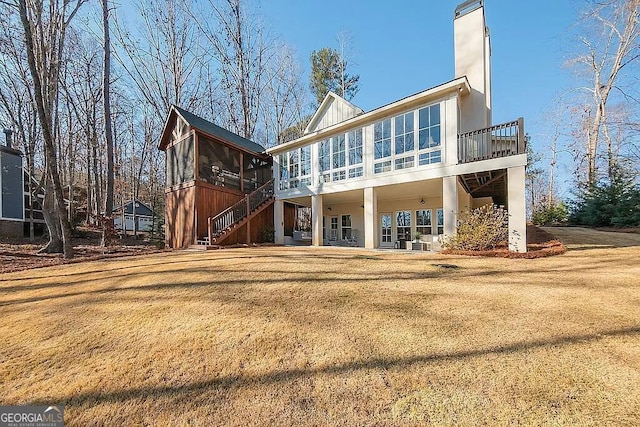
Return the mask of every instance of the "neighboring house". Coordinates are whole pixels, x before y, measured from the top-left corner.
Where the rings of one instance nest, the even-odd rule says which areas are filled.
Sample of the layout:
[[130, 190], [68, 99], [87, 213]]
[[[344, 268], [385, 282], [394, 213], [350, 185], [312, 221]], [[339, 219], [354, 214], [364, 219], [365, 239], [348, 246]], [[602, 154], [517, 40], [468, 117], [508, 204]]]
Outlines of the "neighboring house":
[[157, 226], [157, 219], [155, 224], [154, 221], [154, 211], [142, 202], [136, 199], [128, 202], [124, 205], [124, 230], [123, 229], [123, 211], [121, 205], [113, 210], [113, 216], [114, 228], [117, 230], [128, 231], [151, 232], [154, 226]]
[[165, 241], [169, 248], [182, 248], [197, 244], [203, 246], [225, 244], [261, 242], [266, 237], [264, 231], [273, 227], [273, 193], [272, 160], [263, 147], [176, 106], [171, 106], [158, 148], [166, 153]]
[[0, 236], [21, 237], [23, 234], [25, 215], [24, 206], [24, 181], [22, 152], [11, 147], [11, 131], [5, 128], [6, 142], [5, 146], [0, 145]]
[[347, 242], [366, 248], [399, 247], [419, 233], [422, 241], [430, 243], [455, 232], [458, 215], [462, 212], [489, 203], [504, 205], [509, 210], [509, 246], [512, 251], [526, 252], [525, 189], [525, 167], [527, 160], [522, 119], [492, 126], [490, 43], [482, 0], [471, 0], [457, 7], [454, 18], [455, 74], [452, 80], [365, 113], [334, 93], [329, 93], [317, 110], [302, 137], [266, 151], [274, 156], [276, 201], [274, 207], [275, 242], [285, 243], [285, 202], [311, 207], [312, 243], [318, 245]]

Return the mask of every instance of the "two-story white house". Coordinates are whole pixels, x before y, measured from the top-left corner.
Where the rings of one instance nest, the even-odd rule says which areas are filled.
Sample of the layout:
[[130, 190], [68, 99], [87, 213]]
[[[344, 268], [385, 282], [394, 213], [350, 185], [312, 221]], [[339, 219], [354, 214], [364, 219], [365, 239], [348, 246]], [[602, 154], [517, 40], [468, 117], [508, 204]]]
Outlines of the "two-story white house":
[[419, 235], [422, 242], [435, 242], [439, 236], [455, 234], [457, 217], [460, 213], [488, 203], [504, 205], [509, 211], [509, 246], [512, 251], [526, 252], [525, 187], [526, 150], [522, 119], [493, 126], [491, 116], [491, 45], [482, 0], [471, 0], [458, 5], [454, 18], [455, 75], [452, 80], [380, 107], [366, 113], [334, 93], [329, 93], [317, 110], [301, 138], [266, 150], [274, 159], [275, 196], [274, 223], [276, 243], [284, 243], [285, 202], [311, 208], [312, 244], [316, 246], [346, 242], [365, 248], [397, 247]]

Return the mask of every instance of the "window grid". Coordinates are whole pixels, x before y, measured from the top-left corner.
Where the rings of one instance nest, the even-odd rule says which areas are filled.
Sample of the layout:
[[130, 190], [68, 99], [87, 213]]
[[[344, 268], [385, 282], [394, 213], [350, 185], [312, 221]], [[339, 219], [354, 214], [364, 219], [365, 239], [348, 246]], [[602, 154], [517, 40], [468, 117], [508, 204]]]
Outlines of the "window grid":
[[410, 240], [411, 238], [411, 211], [396, 211], [396, 233], [397, 239]]
[[[377, 160], [389, 158], [392, 154], [391, 149], [391, 119], [388, 119], [374, 124], [374, 159]], [[390, 170], [391, 161], [374, 162], [374, 173], [381, 173]], [[386, 167], [388, 162], [388, 168]]]
[[279, 186], [280, 190], [293, 189], [298, 188], [302, 185], [311, 185], [311, 146], [305, 146], [279, 155], [280, 176], [280, 182]]
[[429, 208], [425, 210], [420, 210], [416, 211], [416, 232], [422, 235], [428, 235], [432, 234], [432, 212]]
[[341, 218], [341, 232], [342, 238], [343, 240], [347, 240], [351, 239], [352, 235], [352, 230], [351, 215], [342, 215]]
[[381, 225], [382, 233], [381, 231], [382, 239], [382, 243], [392, 243], [392, 233], [391, 214], [383, 214], [381, 217]]
[[358, 129], [348, 133], [348, 166], [349, 164], [348, 175], [349, 178], [354, 178], [363, 176], [363, 170], [362, 166], [363, 160], [363, 144], [362, 129]]
[[338, 218], [336, 217], [331, 217], [330, 222], [330, 231], [329, 240], [333, 241], [337, 240], [338, 232]]
[[353, 168], [351, 168], [349, 170], [349, 178], [353, 178], [362, 177], [363, 175], [363, 167], [361, 166]]
[[441, 147], [441, 128], [440, 105], [436, 104], [418, 110], [418, 140], [419, 138], [418, 146], [419, 156], [418, 163], [420, 166], [442, 162]]
[[437, 222], [437, 234], [439, 235], [444, 234], [444, 217], [443, 210], [444, 209], [440, 208], [436, 210]]
[[414, 166], [414, 157], [413, 155], [405, 157], [395, 159], [395, 169], [397, 170], [411, 168]]
[[280, 190], [285, 190], [289, 188], [289, 182], [288, 157], [287, 153], [283, 153], [278, 156], [279, 170], [279, 186]]
[[350, 132], [334, 136], [319, 143], [319, 166], [320, 172], [318, 180], [320, 184], [345, 180], [349, 178], [355, 178], [363, 176], [363, 130], [361, 128]]
[[411, 112], [395, 117], [395, 154], [400, 155], [404, 153], [414, 151], [414, 113], [412, 110]]

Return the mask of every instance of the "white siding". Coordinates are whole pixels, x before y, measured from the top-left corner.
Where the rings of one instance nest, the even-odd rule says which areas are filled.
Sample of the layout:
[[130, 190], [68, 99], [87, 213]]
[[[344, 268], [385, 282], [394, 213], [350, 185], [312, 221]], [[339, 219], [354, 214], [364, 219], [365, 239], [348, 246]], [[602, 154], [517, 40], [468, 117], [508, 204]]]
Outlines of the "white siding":
[[307, 129], [308, 133], [314, 132], [337, 124], [352, 118], [363, 112], [363, 111], [336, 96], [330, 96], [329, 99], [324, 102], [322, 107], [313, 118], [309, 128]]

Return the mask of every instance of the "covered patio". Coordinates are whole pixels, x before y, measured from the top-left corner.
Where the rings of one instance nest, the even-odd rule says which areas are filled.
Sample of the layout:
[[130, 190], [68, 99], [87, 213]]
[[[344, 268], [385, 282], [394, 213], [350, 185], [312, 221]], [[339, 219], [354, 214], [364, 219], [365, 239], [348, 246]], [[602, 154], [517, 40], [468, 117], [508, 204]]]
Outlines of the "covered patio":
[[[294, 240], [284, 239], [284, 223], [276, 219], [284, 216], [285, 204], [294, 204], [299, 207], [310, 208], [311, 244], [315, 246], [349, 246], [369, 248], [382, 248], [438, 250], [441, 236], [454, 234], [459, 214], [489, 203], [508, 204], [508, 171], [504, 169], [490, 172], [487, 176], [472, 174], [385, 185], [360, 189], [347, 189], [324, 194], [299, 197], [275, 201], [275, 221], [276, 243], [305, 244], [295, 239], [301, 235], [294, 232]], [[304, 239], [310, 238], [307, 232]]]

